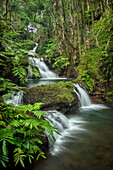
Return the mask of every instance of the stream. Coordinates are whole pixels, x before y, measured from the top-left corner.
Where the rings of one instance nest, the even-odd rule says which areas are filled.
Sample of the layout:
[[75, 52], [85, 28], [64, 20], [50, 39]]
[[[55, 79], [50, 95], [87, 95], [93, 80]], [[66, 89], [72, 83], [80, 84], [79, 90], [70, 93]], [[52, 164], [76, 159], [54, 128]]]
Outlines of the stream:
[[[92, 103], [89, 96], [83, 87], [75, 83], [75, 92], [78, 96], [79, 102], [79, 109], [74, 111], [68, 112], [67, 116], [66, 116], [59, 112], [55, 110], [50, 111], [46, 112], [48, 119], [52, 125], [57, 127], [61, 135], [54, 134], [54, 139], [55, 143], [54, 145], [49, 141], [49, 150], [46, 156], [47, 158], [36, 162], [26, 170], [113, 170], [113, 108], [102, 104], [96, 104]], [[67, 81], [71, 80], [65, 79], [60, 78], [48, 68], [42, 59], [33, 58], [35, 57], [31, 52], [35, 52], [38, 45], [37, 43], [33, 50], [30, 51], [29, 55], [33, 56], [33, 57], [29, 57], [29, 59], [35, 67], [38, 67], [41, 77], [41, 79], [33, 80], [32, 77], [33, 75], [29, 73], [28, 76], [28, 81], [27, 86], [29, 87], [36, 86], [42, 84], [49, 84], [57, 82], [64, 80]], [[12, 99], [6, 101], [7, 104], [12, 103], [15, 105], [22, 104], [22, 93], [18, 92], [17, 95], [12, 95]]]
[[68, 120], [69, 124], [68, 126], [61, 134], [56, 140], [55, 144], [53, 146], [47, 154], [47, 159], [38, 162], [30, 169], [33, 170], [77, 170], [108, 170], [113, 169], [113, 108], [110, 108], [103, 105], [94, 105], [91, 107], [82, 107], [78, 109], [79, 110], [72, 113], [71, 111], [71, 116], [68, 116]]
[[[42, 159], [29, 168], [29, 170], [109, 170], [113, 170], [113, 112], [113, 108], [100, 104], [93, 104], [91, 101], [89, 96], [85, 90], [77, 84], [75, 84], [75, 92], [78, 96], [80, 108], [79, 109], [68, 113], [69, 116], [66, 116], [61, 113], [57, 111], [53, 111], [46, 113], [49, 117], [48, 118], [52, 125], [56, 126], [61, 134], [61, 136], [54, 134], [55, 142], [54, 146], [50, 141], [49, 151], [46, 156], [46, 160]], [[34, 86], [42, 84], [47, 84], [62, 81], [58, 76], [51, 73], [51, 75], [49, 69], [42, 60], [36, 59], [32, 62], [36, 67], [36, 62], [40, 68], [40, 72], [41, 78], [40, 80], [28, 80], [28, 87]]]

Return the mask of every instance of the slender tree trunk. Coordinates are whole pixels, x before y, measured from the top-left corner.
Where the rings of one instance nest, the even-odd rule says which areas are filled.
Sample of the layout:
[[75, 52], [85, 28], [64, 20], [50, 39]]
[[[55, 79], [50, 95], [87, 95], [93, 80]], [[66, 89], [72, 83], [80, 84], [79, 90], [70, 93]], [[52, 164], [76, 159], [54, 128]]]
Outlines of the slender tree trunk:
[[81, 55], [81, 42], [80, 33], [79, 20], [79, 4], [78, 0], [76, 1], [76, 5], [77, 17], [77, 26], [78, 36], [78, 40], [79, 48], [78, 46], [79, 52], [79, 58]]
[[86, 33], [85, 24], [86, 26], [85, 21], [85, 14], [84, 7], [85, 9], [84, 4], [84, 2], [82, 0], [82, 7], [83, 19], [83, 24], [84, 32], [83, 36], [85, 49], [86, 51]]
[[7, 22], [8, 12], [8, 1], [10, 0], [6, 0], [6, 20]]
[[92, 26], [92, 34], [94, 38], [94, 13], [93, 15], [94, 8], [94, 4], [95, 3], [91, 2], [91, 0], [90, 1], [91, 14]]
[[89, 15], [89, 11], [90, 5], [89, 4], [89, 0], [87, 0], [87, 10], [88, 14], [87, 19], [87, 26], [89, 30], [90, 28], [90, 22]]

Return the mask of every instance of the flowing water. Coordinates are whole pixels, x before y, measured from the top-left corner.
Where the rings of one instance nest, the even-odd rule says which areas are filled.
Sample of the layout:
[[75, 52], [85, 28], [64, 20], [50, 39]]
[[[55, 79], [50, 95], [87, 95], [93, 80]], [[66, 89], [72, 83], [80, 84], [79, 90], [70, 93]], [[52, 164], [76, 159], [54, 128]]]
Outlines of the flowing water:
[[[31, 51], [27, 54], [31, 56], [27, 59], [29, 60], [31, 64], [29, 65], [29, 69], [32, 69], [30, 65], [32, 65], [39, 70], [40, 76], [40, 78], [55, 78], [53, 79], [58, 78], [58, 74], [57, 76], [53, 71], [51, 71], [45, 63], [43, 58], [36, 58], [34, 52], [36, 52], [36, 50], [38, 46], [38, 44], [36, 44], [36, 46], [32, 49], [34, 50], [29, 50]], [[32, 79], [33, 75], [32, 73], [28, 73], [28, 74], [27, 78], [30, 79]]]
[[[35, 80], [33, 79], [33, 75], [30, 71], [27, 76], [28, 82], [26, 83], [27, 87], [38, 86], [36, 85], [47, 84], [51, 84], [59, 81], [66, 80], [68, 79], [64, 78], [59, 78], [55, 73], [51, 71], [45, 63], [43, 59], [44, 58], [36, 58], [35, 55], [36, 50], [38, 46], [37, 42], [35, 46], [32, 50], [30, 50], [28, 54], [31, 57], [28, 57], [29, 63], [29, 70], [32, 70], [31, 64], [32, 65], [38, 69], [40, 74], [40, 79]], [[18, 94], [12, 94], [12, 98], [10, 100], [4, 101], [8, 104], [12, 103], [13, 104], [16, 106], [20, 105], [21, 103], [22, 105], [22, 101], [23, 93], [19, 91], [19, 92], [16, 93]]]
[[12, 94], [12, 98], [10, 99], [5, 101], [5, 103], [10, 104], [11, 103], [16, 106], [17, 106], [23, 103], [23, 92], [19, 91], [15, 94]]
[[75, 113], [74, 112], [72, 117], [68, 118], [68, 128], [66, 128], [61, 134], [63, 135], [58, 138], [57, 139], [54, 145], [50, 150], [47, 155], [47, 159], [42, 161], [41, 164], [39, 161], [33, 168], [32, 166], [32, 170], [77, 170], [112, 170], [113, 168], [113, 110], [110, 108], [102, 108], [104, 109], [95, 110], [91, 109], [83, 111], [79, 110]]
[[[71, 112], [71, 116], [67, 117], [61, 113], [55, 110], [44, 112], [48, 117], [48, 121], [57, 128], [61, 135], [54, 133], [54, 140], [55, 144], [53, 145], [51, 141], [49, 141], [49, 150], [47, 154], [47, 159], [39, 161], [27, 169], [32, 170], [89, 170], [113, 170], [113, 108], [98, 104], [93, 104], [84, 88], [77, 84], [75, 84], [75, 92], [78, 96], [80, 102], [80, 106], [78, 111]], [[44, 62], [43, 59], [39, 59], [35, 58], [33, 52], [35, 52], [38, 45], [37, 43], [33, 50], [28, 54], [33, 56], [28, 58], [35, 67], [39, 69], [40, 74], [42, 78], [42, 82], [54, 83], [54, 80], [57, 81], [60, 79], [56, 74], [49, 70], [49, 69]], [[12, 103], [15, 105], [22, 104], [22, 93], [18, 92], [17, 95], [13, 95], [11, 100], [5, 101], [8, 103]], [[35, 80], [28, 80], [32, 82], [27, 86], [35, 86], [41, 84]], [[33, 78], [29, 73], [28, 78]]]
[[[86, 91], [78, 85], [75, 85], [77, 89], [77, 91], [80, 101], [80, 107], [77, 111], [73, 111], [72, 115], [67, 117], [62, 114], [62, 113], [55, 111], [46, 112], [47, 115], [48, 113], [49, 118], [48, 118], [51, 123], [58, 128], [58, 130], [61, 134], [60, 136], [55, 134], [54, 135], [54, 139], [55, 143], [53, 146], [50, 142], [50, 149], [48, 153], [47, 154], [47, 159], [42, 161], [37, 162], [31, 169], [32, 170], [77, 170], [112, 170], [113, 168], [113, 108], [108, 107], [104, 105], [98, 104], [92, 104], [88, 95]], [[83, 101], [86, 100], [88, 101]]]

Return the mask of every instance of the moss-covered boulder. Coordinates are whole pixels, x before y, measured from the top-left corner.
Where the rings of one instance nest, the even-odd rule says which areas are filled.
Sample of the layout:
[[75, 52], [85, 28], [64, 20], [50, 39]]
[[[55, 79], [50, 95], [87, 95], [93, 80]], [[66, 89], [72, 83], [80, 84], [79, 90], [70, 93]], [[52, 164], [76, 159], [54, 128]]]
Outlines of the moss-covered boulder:
[[24, 95], [23, 100], [24, 104], [33, 104], [37, 102], [39, 102], [43, 103], [42, 108], [43, 109], [54, 109], [62, 111], [64, 113], [71, 108], [73, 107], [71, 106], [76, 106], [77, 102], [78, 104], [78, 99], [74, 91], [74, 86], [72, 82], [61, 82], [57, 83], [48, 85], [43, 85], [35, 87], [25, 89], [26, 94]]

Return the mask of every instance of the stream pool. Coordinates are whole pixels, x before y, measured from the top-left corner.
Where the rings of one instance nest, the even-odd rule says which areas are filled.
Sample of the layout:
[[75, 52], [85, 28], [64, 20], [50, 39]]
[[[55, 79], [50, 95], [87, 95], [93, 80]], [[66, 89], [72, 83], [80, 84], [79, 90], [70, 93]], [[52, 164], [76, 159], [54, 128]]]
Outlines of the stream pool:
[[47, 154], [47, 159], [36, 163], [32, 168], [29, 169], [34, 170], [113, 170], [113, 108], [107, 107], [103, 105], [93, 105], [93, 107], [89, 108], [87, 108], [89, 107], [77, 109], [79, 110], [70, 114], [73, 115], [68, 117], [69, 121], [69, 127], [63, 131], [61, 136], [57, 139], [53, 147]]

